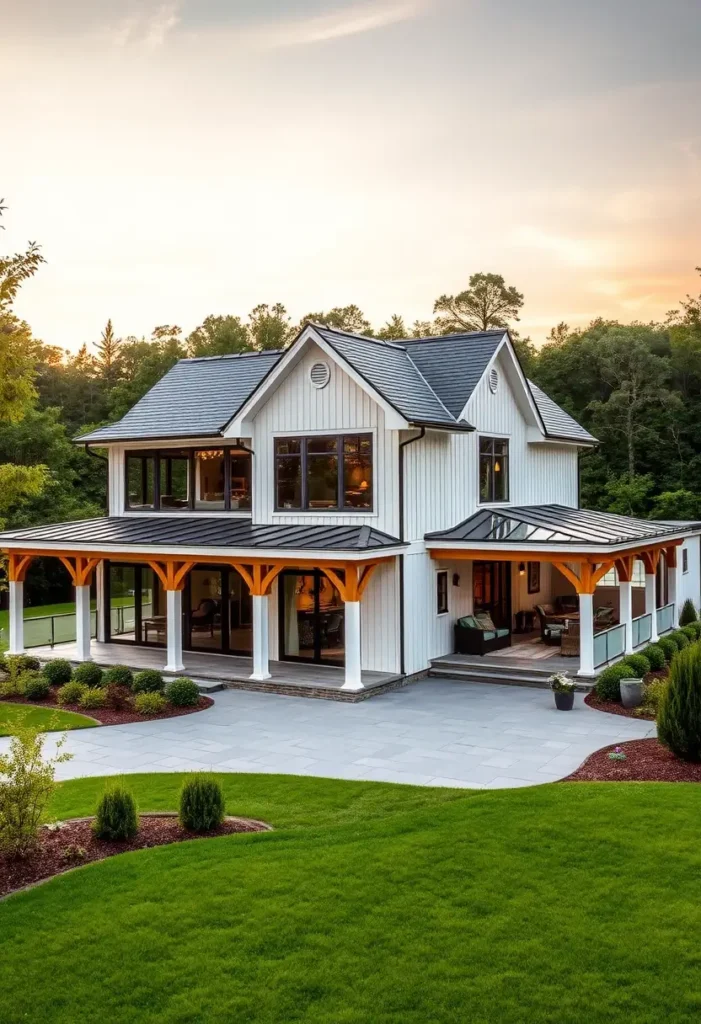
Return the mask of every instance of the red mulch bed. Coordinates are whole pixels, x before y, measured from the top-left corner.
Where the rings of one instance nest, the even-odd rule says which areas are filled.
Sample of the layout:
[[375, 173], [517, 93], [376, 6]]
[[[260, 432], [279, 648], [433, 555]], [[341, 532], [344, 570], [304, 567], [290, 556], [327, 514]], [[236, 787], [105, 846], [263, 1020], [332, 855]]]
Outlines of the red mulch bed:
[[655, 715], [646, 713], [640, 714], [634, 714], [635, 709], [629, 708], [625, 708], [621, 703], [599, 698], [595, 691], [590, 691], [584, 698], [584, 703], [595, 710], [626, 717], [647, 721], [655, 721]]
[[39, 845], [35, 852], [24, 858], [13, 858], [0, 854], [0, 897], [85, 864], [105, 859], [124, 852], [145, 849], [190, 840], [242, 833], [269, 831], [269, 826], [264, 823], [247, 819], [228, 817], [217, 829], [204, 833], [193, 833], [181, 828], [176, 815], [140, 815], [139, 832], [134, 839], [122, 842], [97, 839], [92, 832], [92, 819], [77, 819], [63, 823], [61, 829], [53, 830], [43, 827], [40, 832]]
[[[603, 748], [590, 755], [578, 769], [564, 781], [628, 781], [647, 782], [651, 781], [672, 782], [701, 782], [701, 764], [685, 762], [679, 759], [654, 738], [629, 741]], [[612, 760], [608, 756], [618, 746], [626, 755], [626, 760]]]
[[[203, 710], [212, 706], [214, 702], [210, 697], [200, 696], [198, 705], [186, 707], [176, 707], [169, 705], [160, 713], [152, 715], [142, 715], [136, 712], [133, 708], [128, 706], [121, 710], [116, 710], [110, 707], [85, 709], [76, 704], [57, 705], [56, 690], [53, 688], [45, 701], [30, 701], [22, 696], [0, 697], [0, 699], [12, 703], [22, 703], [40, 707], [55, 707], [59, 710], [71, 711], [97, 720], [101, 725], [117, 725], [172, 718], [190, 714]], [[129, 699], [127, 690], [124, 696], [125, 703]]]

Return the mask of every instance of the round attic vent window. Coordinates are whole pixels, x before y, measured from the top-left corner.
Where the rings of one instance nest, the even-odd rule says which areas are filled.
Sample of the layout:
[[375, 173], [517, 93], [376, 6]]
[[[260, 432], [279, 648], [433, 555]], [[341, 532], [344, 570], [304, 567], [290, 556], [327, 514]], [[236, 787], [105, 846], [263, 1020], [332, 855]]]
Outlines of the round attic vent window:
[[317, 362], [311, 367], [309, 376], [313, 387], [319, 389], [323, 389], [329, 383], [330, 375], [330, 369], [327, 363], [323, 362]]
[[489, 375], [489, 388], [492, 393], [496, 393], [498, 387], [499, 381], [499, 376], [498, 372], [495, 368], [491, 368]]

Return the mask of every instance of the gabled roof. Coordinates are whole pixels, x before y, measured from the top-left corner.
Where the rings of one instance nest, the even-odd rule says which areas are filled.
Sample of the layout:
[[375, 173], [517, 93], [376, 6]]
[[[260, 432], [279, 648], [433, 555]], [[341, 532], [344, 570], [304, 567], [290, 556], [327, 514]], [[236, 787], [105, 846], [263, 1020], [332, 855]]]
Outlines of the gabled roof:
[[580, 441], [590, 444], [597, 444], [598, 440], [552, 400], [535, 384], [529, 380], [528, 383], [548, 436], [553, 438]]
[[482, 509], [451, 529], [426, 534], [426, 542], [436, 541], [460, 545], [466, 543], [478, 547], [485, 547], [492, 543], [509, 544], [518, 547], [542, 544], [583, 547], [590, 546], [596, 550], [612, 546], [637, 543], [650, 543], [657, 539], [689, 532], [700, 524], [674, 525], [608, 513], [574, 508], [553, 504], [544, 505]]
[[451, 429], [473, 429], [464, 421], [458, 419], [461, 409], [455, 414], [450, 411], [430, 384], [421, 370], [408, 352], [404, 342], [389, 342], [327, 328], [320, 325], [313, 325], [315, 331], [390, 404], [411, 424], [442, 426]]
[[252, 524], [252, 520], [225, 516], [189, 516], [183, 512], [182, 516], [147, 515], [100, 518], [20, 529], [0, 534], [0, 545], [11, 548], [21, 543], [33, 546], [60, 544], [98, 546], [105, 549], [143, 545], [148, 550], [161, 547], [198, 548], [223, 548], [227, 554], [235, 554], [238, 549], [264, 548], [268, 549], [323, 550], [348, 553], [382, 551], [386, 549], [406, 546], [398, 539], [367, 525], [328, 525]]
[[279, 359], [281, 354], [276, 351], [214, 357], [204, 357], [181, 360], [119, 421], [78, 437], [80, 442], [118, 441], [219, 436], [224, 427]]
[[505, 331], [501, 329], [493, 331], [450, 334], [446, 336], [404, 340], [397, 343], [405, 348], [413, 362], [453, 416], [458, 417], [478, 384], [505, 335]]

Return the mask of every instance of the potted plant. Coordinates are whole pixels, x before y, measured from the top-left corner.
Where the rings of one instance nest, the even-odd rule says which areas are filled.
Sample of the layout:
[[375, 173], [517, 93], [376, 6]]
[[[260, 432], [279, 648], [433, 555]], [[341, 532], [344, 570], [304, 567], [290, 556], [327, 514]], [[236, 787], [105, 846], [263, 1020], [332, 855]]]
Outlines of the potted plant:
[[621, 702], [625, 708], [633, 708], [643, 703], [645, 686], [643, 679], [639, 678], [627, 678], [620, 681]]
[[575, 683], [568, 676], [566, 672], [559, 672], [552, 675], [548, 681], [554, 695], [556, 709], [566, 711], [572, 710], [574, 703]]

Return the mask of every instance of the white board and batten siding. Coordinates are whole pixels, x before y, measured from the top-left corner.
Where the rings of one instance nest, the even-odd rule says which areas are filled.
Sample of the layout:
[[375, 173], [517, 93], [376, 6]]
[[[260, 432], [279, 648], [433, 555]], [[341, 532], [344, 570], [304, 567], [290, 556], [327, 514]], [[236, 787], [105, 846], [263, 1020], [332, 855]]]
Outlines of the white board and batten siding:
[[[685, 600], [690, 598], [698, 609], [701, 602], [701, 538], [696, 534], [685, 539], [682, 546], [678, 549], [677, 564], [677, 602], [676, 617], [678, 618]], [[683, 550], [687, 550], [687, 572], [683, 570]]]

